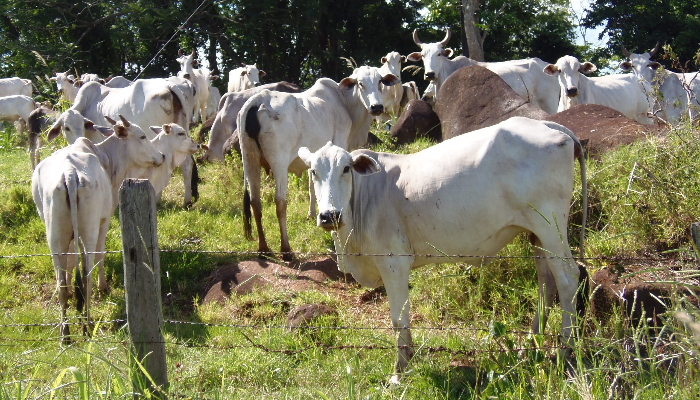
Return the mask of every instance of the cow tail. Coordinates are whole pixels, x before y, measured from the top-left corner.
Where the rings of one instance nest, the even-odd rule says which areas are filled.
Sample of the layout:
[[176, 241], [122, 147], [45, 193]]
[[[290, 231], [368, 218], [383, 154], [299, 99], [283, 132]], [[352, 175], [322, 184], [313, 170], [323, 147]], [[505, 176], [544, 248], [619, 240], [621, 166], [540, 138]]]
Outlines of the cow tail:
[[71, 173], [65, 176], [65, 183], [67, 191], [73, 234], [74, 252], [77, 253], [75, 257], [75, 266], [74, 270], [75, 279], [74, 283], [75, 287], [76, 302], [77, 302], [76, 308], [80, 314], [82, 313], [85, 302], [84, 291], [85, 288], [83, 283], [82, 274], [80, 267], [80, 244], [78, 228], [77, 192], [78, 188], [78, 177], [74, 170]]
[[191, 194], [193, 203], [197, 201], [199, 196], [198, 188], [199, 178], [197, 164], [195, 159], [193, 155], [190, 155], [193, 164], [191, 180]]
[[251, 218], [252, 220], [251, 205], [251, 200], [248, 186], [244, 170], [243, 178], [244, 190], [243, 207], [244, 219], [243, 217], [244, 227], [244, 235], [247, 240], [251, 241], [253, 240]]

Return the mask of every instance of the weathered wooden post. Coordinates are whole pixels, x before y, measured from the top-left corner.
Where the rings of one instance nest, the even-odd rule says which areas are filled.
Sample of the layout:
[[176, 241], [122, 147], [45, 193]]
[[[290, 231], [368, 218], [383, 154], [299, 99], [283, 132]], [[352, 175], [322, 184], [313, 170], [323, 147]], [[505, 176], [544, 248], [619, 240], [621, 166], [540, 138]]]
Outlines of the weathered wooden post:
[[[168, 385], [165, 346], [163, 335], [163, 321], [161, 305], [161, 287], [159, 253], [157, 231], [155, 193], [149, 180], [125, 179], [119, 191], [119, 214], [122, 236], [125, 293], [128, 329], [132, 342], [132, 350], [148, 375], [143, 374], [141, 368], [134, 366], [134, 385], [139, 381], [148, 383], [155, 393], [162, 396], [166, 391]], [[134, 393], [138, 392], [135, 385]]]

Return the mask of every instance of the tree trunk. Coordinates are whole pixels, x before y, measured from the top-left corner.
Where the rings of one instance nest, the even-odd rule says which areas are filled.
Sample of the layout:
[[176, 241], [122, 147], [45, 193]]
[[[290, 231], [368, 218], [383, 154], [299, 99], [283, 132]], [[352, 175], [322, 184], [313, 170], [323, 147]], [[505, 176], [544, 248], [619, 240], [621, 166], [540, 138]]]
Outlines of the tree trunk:
[[470, 58], [476, 61], [484, 61], [483, 42], [484, 35], [476, 25], [478, 18], [477, 13], [480, 7], [480, 0], [462, 0], [462, 10], [464, 18], [463, 22]]
[[462, 54], [463, 55], [467, 57], [469, 57], [469, 51], [468, 47], [466, 34], [464, 26], [465, 19], [464, 18], [464, 7], [460, 7], [460, 25]]

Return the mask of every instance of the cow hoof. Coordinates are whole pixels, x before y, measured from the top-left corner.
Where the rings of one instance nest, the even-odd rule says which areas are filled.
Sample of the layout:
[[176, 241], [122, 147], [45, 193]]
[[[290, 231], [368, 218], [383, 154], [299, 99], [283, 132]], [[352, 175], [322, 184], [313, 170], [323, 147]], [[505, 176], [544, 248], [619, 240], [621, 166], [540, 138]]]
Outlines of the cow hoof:
[[193, 203], [194, 202], [191, 201], [183, 203], [183, 207], [186, 209], [190, 209], [193, 204]]
[[400, 383], [400, 375], [396, 374], [394, 374], [389, 381], [389, 384], [392, 386], [401, 384]]
[[291, 252], [282, 252], [282, 259], [286, 262], [292, 262], [294, 259], [294, 254]]

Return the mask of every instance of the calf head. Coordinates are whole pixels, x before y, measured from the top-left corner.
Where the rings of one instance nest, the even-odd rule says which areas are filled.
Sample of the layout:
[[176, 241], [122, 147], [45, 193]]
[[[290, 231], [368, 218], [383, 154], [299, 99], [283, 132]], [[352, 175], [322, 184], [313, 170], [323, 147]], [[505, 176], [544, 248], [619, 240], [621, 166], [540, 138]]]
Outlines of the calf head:
[[378, 68], [366, 66], [362, 66], [354, 70], [352, 75], [341, 80], [337, 87], [347, 90], [355, 89], [355, 93], [360, 99], [365, 107], [371, 115], [377, 116], [384, 112], [384, 107], [382, 101], [381, 85], [390, 86], [401, 83], [399, 78], [392, 74], [381, 75]]
[[317, 217], [317, 225], [328, 231], [336, 230], [346, 224], [342, 211], [349, 209], [353, 185], [353, 171], [360, 175], [371, 175], [381, 170], [379, 164], [372, 158], [364, 154], [351, 154], [344, 149], [334, 145], [329, 141], [326, 145], [312, 154], [306, 146], [299, 149], [298, 156], [310, 169], [310, 177], [314, 185], [319, 213]]
[[654, 49], [647, 53], [641, 54], [630, 53], [630, 52], [626, 50], [624, 46], [621, 46], [622, 51], [629, 61], [625, 61], [620, 64], [621, 69], [626, 72], [632, 71], [639, 80], [643, 82], [650, 83], [652, 82], [654, 73], [661, 65], [660, 63], [651, 61], [652, 58], [660, 48], [660, 44], [658, 42]]
[[561, 90], [567, 97], [572, 98], [578, 96], [579, 92], [580, 73], [588, 74], [596, 71], [597, 67], [593, 64], [589, 62], [580, 63], [578, 59], [572, 56], [565, 56], [557, 60], [556, 64], [549, 64], [542, 70], [548, 75], [557, 77]]
[[439, 80], [444, 67], [454, 53], [452, 49], [445, 47], [449, 41], [451, 36], [451, 29], [447, 28], [445, 37], [442, 41], [434, 43], [423, 43], [418, 37], [416, 29], [413, 33], [413, 41], [421, 48], [421, 52], [415, 52], [408, 55], [408, 60], [418, 62], [422, 59], [424, 62], [424, 79], [430, 81]]
[[112, 129], [96, 125], [90, 120], [84, 117], [78, 112], [69, 108], [59, 116], [54, 124], [49, 128], [47, 135], [47, 141], [50, 142], [54, 140], [62, 130], [65, 139], [70, 144], [74, 143], [79, 137], [88, 137], [95, 141], [94, 138], [99, 137], [100, 134], [106, 137], [112, 135]]
[[392, 51], [385, 56], [381, 58], [381, 62], [382, 66], [386, 66], [387, 69], [393, 74], [400, 77], [401, 69], [401, 64], [406, 62], [406, 57], [399, 54], [398, 52]]
[[161, 127], [157, 126], [151, 126], [150, 129], [158, 135], [151, 141], [159, 151], [167, 156], [172, 155], [174, 166], [180, 165], [189, 154], [195, 153], [199, 150], [200, 146], [191, 139], [184, 128], [174, 123], [166, 124]]
[[105, 116], [109, 123], [113, 125], [114, 136], [120, 140], [124, 150], [122, 154], [127, 168], [133, 167], [144, 168], [161, 165], [165, 161], [165, 156], [155, 148], [154, 144], [149, 141], [143, 130], [138, 125], [130, 123], [121, 115], [119, 115], [121, 121], [117, 122], [107, 116]]

